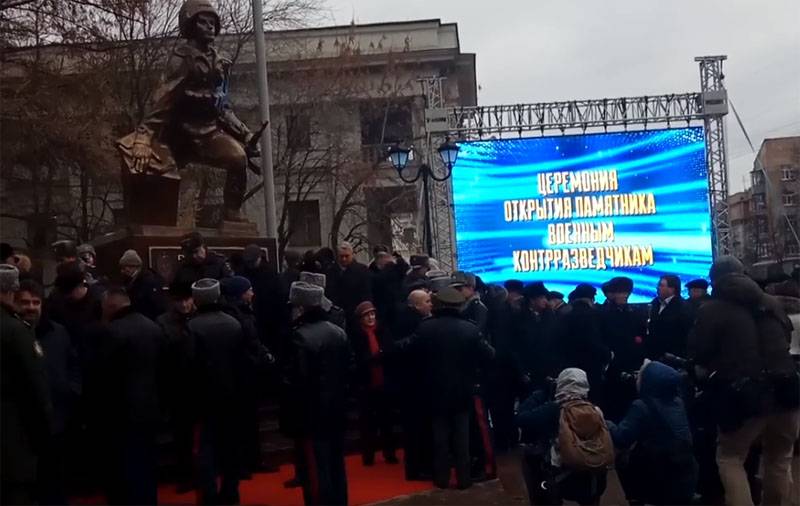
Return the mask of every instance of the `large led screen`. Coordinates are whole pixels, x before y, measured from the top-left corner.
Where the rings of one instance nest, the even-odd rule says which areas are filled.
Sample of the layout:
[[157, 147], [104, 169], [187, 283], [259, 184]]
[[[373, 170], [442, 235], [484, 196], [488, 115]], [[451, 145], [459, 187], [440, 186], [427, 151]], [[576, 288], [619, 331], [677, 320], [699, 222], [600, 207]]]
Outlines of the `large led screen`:
[[684, 282], [707, 275], [712, 257], [708, 186], [702, 127], [663, 130], [466, 142], [462, 143], [452, 178], [459, 269], [475, 273], [488, 283], [500, 283], [508, 279], [543, 280], [549, 289], [567, 293], [582, 281], [598, 287], [613, 276], [627, 276], [635, 280], [631, 302], [649, 302], [655, 295], [659, 277], [665, 273], [677, 274]]

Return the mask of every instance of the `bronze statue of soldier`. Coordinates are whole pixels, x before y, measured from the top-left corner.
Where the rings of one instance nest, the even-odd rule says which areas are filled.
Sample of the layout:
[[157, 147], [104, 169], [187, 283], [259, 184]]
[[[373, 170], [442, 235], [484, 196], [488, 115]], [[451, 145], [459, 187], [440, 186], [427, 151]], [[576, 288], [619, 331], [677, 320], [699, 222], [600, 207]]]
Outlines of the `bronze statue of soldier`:
[[187, 41], [174, 48], [161, 82], [154, 95], [154, 105], [134, 132], [118, 140], [117, 146], [122, 155], [124, 168], [133, 174], [146, 174], [175, 175], [179, 169], [191, 163], [200, 163], [227, 171], [223, 195], [224, 205], [224, 219], [230, 221], [244, 221], [241, 209], [245, 193], [248, 165], [255, 170], [259, 166], [248, 162], [249, 158], [259, 156], [257, 142], [249, 128], [235, 116], [227, 100], [227, 87], [231, 61], [219, 55], [212, 44], [220, 31], [220, 18], [209, 0], [186, 0], [179, 12], [179, 36]]

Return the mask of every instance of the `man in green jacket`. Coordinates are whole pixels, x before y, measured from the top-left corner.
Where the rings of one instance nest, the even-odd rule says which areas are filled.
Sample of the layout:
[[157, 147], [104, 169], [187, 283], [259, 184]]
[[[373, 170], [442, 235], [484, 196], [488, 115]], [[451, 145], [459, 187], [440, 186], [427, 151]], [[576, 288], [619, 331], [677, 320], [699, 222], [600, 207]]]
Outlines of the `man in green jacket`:
[[19, 273], [16, 267], [3, 263], [0, 267], [0, 386], [1, 448], [0, 475], [2, 479], [0, 490], [0, 504], [32, 504], [37, 474], [37, 457], [50, 435], [51, 404], [44, 371], [42, 350], [35, 338], [33, 329], [17, 315], [13, 297], [19, 286]]

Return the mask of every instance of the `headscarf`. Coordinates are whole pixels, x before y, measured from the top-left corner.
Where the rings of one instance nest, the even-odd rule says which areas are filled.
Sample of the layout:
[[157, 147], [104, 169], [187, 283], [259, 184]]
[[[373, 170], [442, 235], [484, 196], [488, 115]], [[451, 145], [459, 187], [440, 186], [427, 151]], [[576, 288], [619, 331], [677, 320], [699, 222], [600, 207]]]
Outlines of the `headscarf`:
[[586, 400], [590, 388], [587, 376], [583, 370], [576, 368], [567, 368], [562, 371], [557, 378], [555, 398], [560, 405], [570, 401], [579, 400]]

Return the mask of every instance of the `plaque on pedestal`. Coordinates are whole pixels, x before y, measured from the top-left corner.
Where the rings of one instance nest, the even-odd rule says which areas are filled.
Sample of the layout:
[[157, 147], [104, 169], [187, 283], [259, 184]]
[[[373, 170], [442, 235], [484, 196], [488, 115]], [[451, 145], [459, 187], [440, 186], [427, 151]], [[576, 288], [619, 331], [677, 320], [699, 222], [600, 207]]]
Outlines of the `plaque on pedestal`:
[[178, 210], [178, 201], [180, 186], [180, 177], [176, 174], [135, 174], [123, 169], [122, 178], [125, 206], [128, 216], [128, 222], [133, 224], [148, 225], [156, 225], [173, 227], [177, 224]]

